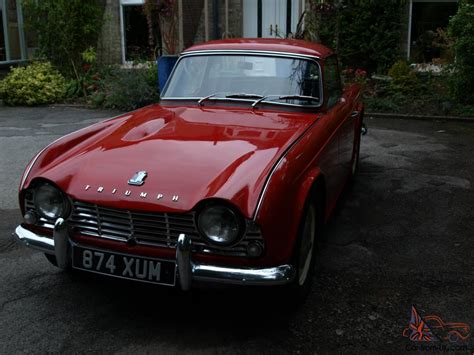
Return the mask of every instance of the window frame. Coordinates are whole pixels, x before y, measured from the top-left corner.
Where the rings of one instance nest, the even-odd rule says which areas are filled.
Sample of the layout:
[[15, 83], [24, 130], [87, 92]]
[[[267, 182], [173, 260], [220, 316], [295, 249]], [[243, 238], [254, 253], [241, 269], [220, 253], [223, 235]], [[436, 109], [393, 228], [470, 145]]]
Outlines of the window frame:
[[18, 41], [20, 52], [20, 59], [12, 59], [10, 43], [9, 25], [8, 12], [9, 5], [7, 0], [0, 0], [2, 10], [0, 16], [2, 16], [3, 29], [3, 35], [5, 55], [5, 60], [0, 60], [0, 64], [20, 63], [24, 62], [28, 59], [27, 54], [26, 42], [24, 30], [24, 22], [22, 9], [22, 5], [20, 0], [14, 0], [16, 8], [16, 16], [18, 28]]
[[120, 20], [120, 30], [121, 50], [121, 54], [122, 64], [129, 64], [134, 62], [132, 61], [127, 61], [126, 58], [126, 43], [125, 24], [124, 7], [133, 6], [144, 6], [145, 2], [145, 0], [120, 0], [119, 7], [120, 5], [120, 10], [119, 14]]

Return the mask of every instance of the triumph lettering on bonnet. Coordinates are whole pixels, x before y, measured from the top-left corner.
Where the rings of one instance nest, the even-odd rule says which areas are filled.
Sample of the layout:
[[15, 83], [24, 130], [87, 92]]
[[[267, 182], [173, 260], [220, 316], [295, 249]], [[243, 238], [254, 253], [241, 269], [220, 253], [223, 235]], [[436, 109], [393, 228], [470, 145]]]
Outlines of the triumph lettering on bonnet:
[[[157, 200], [166, 199], [166, 195], [159, 193], [150, 195], [149, 192], [141, 191], [134, 193], [130, 190], [124, 190], [120, 192], [117, 188], [110, 189], [103, 186], [99, 186], [95, 189], [90, 185], [85, 185], [84, 190], [89, 191], [95, 192], [103, 194], [110, 194], [114, 195], [117, 193], [121, 194], [126, 197], [136, 196], [143, 199], [153, 198]], [[179, 195], [171, 194], [168, 198], [173, 202], [179, 202]]]

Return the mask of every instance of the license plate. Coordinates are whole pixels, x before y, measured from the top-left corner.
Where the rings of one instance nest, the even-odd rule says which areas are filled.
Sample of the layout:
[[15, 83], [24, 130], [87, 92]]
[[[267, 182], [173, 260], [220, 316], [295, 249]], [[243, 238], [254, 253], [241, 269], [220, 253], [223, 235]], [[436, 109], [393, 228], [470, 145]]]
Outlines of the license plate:
[[174, 286], [175, 282], [175, 262], [167, 260], [160, 260], [123, 254], [119, 253], [73, 246], [73, 268], [95, 273], [121, 278], [150, 283]]

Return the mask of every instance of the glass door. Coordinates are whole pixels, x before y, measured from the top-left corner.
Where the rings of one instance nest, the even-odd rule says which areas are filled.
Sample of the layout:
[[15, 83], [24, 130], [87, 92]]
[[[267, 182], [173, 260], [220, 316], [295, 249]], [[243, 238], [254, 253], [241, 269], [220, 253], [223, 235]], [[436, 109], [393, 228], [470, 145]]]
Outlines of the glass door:
[[287, 0], [262, 0], [262, 37], [272, 38], [286, 38], [287, 5]]
[[285, 38], [290, 34], [295, 33], [298, 21], [304, 9], [304, 0], [243, 0], [243, 36], [247, 38], [263, 37], [264, 38]]

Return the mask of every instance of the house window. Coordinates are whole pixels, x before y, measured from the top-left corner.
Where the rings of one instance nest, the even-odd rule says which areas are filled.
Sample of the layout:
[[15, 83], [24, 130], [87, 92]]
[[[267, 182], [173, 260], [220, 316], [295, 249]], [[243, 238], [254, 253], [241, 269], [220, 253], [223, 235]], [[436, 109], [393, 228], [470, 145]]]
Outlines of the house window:
[[26, 59], [25, 39], [23, 31], [23, 21], [20, 3], [20, 0], [0, 0], [0, 62], [12, 62]]
[[448, 25], [450, 17], [456, 14], [458, 6], [457, 0], [447, 1], [433, 1], [413, 0], [411, 4], [411, 14], [410, 39], [410, 57], [416, 61], [428, 62], [435, 58], [440, 57], [440, 49], [432, 45], [436, 32], [438, 28], [445, 29]]
[[150, 46], [149, 39], [147, 19], [143, 10], [144, 0], [121, 0], [121, 11], [122, 55], [122, 61], [125, 63], [140, 60], [146, 60], [153, 59], [155, 55], [155, 47]]

